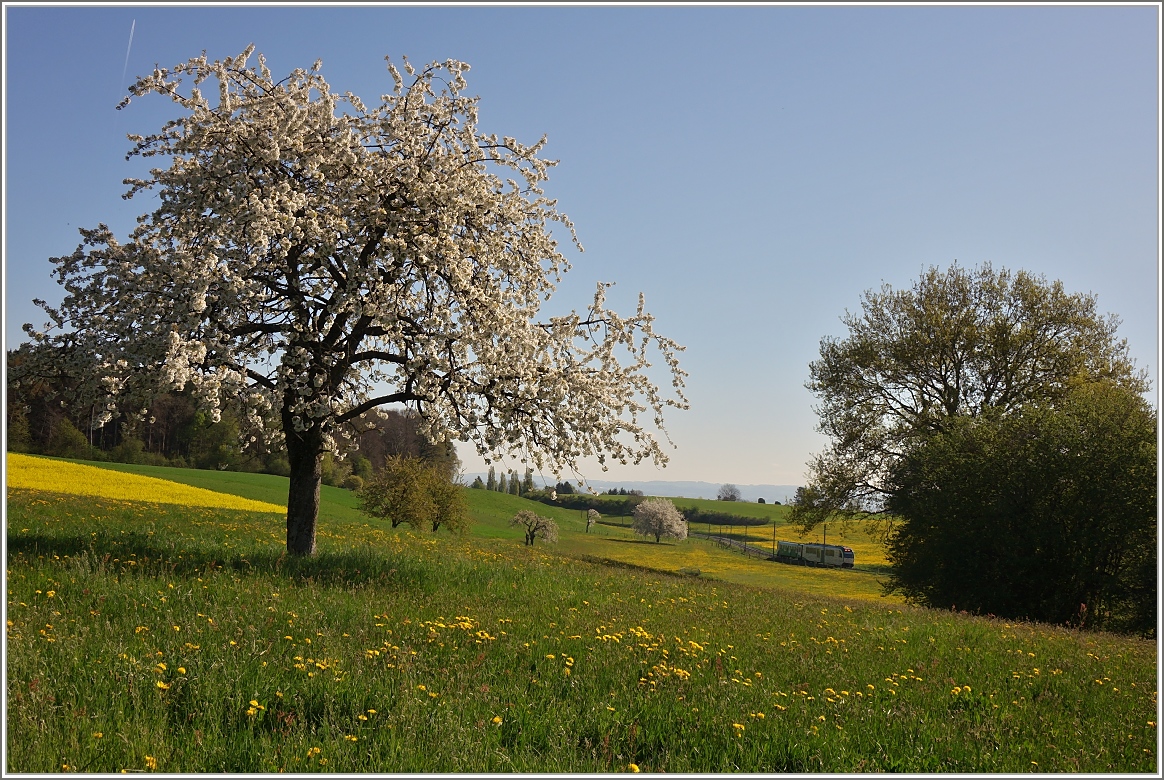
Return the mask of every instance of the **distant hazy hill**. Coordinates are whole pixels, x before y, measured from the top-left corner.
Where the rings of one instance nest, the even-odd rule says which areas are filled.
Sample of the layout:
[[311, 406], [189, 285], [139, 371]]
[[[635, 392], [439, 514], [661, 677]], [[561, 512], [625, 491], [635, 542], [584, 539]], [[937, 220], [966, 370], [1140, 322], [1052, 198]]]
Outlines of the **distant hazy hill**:
[[[699, 481], [619, 481], [589, 480], [588, 484], [600, 493], [612, 488], [624, 488], [628, 490], [640, 490], [646, 495], [715, 499], [721, 484]], [[795, 485], [777, 485], [765, 484], [751, 485], [737, 484], [744, 501], [754, 502], [759, 498], [763, 498], [769, 503], [776, 501], [786, 504], [791, 500], [797, 488]], [[465, 476], [466, 484], [471, 484], [475, 477], [480, 476], [484, 481], [487, 477], [487, 473], [467, 473]]]

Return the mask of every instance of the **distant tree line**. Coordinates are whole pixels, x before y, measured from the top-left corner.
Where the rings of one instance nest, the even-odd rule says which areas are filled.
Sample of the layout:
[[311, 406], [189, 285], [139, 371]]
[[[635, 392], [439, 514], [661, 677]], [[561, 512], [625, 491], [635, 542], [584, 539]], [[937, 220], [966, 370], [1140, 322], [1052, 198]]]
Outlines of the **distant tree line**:
[[770, 524], [768, 518], [742, 516], [729, 513], [705, 510], [694, 507], [689, 507], [678, 509], [689, 523], [697, 524], [726, 525], [738, 525], [753, 526]]
[[518, 474], [511, 469], [501, 474], [499, 479], [494, 467], [490, 466], [487, 479], [483, 481], [480, 476], [476, 477], [470, 487], [474, 489], [483, 489], [521, 496], [527, 496], [535, 491], [532, 468], [527, 467], [523, 476], [519, 479]]
[[[632, 517], [637, 507], [646, 499], [640, 494], [634, 495], [628, 494], [623, 500], [613, 500], [609, 498], [583, 494], [563, 494], [559, 491], [555, 499], [549, 491], [535, 491], [529, 498], [553, 505], [582, 511], [594, 510], [607, 517], [617, 516]], [[688, 523], [719, 525], [737, 525], [752, 526], [769, 524], [767, 518], [750, 517], [723, 512], [704, 510], [695, 507], [675, 508]]]
[[[7, 379], [6, 429], [9, 451], [89, 460], [289, 475], [290, 469], [286, 448], [281, 441], [266, 442], [240, 434], [244, 427], [237, 411], [223, 407], [217, 421], [198, 407], [191, 388], [159, 394], [145, 410], [119, 410], [105, 425], [93, 425], [99, 410], [70, 403], [70, 385], [76, 382], [63, 374], [45, 375], [14, 381], [10, 370]], [[381, 414], [367, 413], [348, 424], [351, 451], [343, 461], [328, 453], [323, 460], [323, 483], [357, 490], [393, 456], [411, 457], [436, 465], [449, 474], [459, 471], [460, 463], [453, 442], [430, 443], [419, 431], [420, 419], [416, 412], [388, 410]], [[25, 356], [20, 350], [8, 350], [9, 367], [20, 364]]]

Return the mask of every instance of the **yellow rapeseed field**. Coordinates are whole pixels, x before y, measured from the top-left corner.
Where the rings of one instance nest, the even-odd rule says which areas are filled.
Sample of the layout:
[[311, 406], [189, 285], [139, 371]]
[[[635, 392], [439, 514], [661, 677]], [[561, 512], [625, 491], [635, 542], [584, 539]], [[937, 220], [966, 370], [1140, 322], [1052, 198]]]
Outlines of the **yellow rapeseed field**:
[[220, 508], [269, 513], [285, 513], [285, 507], [154, 478], [61, 461], [13, 453], [7, 455], [7, 487], [29, 489], [123, 500]]

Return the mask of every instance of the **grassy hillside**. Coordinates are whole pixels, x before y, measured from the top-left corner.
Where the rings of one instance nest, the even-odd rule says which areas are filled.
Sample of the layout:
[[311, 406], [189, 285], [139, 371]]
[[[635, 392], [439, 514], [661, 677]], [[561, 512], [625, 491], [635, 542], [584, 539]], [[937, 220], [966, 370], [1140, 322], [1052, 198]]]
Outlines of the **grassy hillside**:
[[[540, 546], [531, 549], [505, 536], [507, 516], [522, 499], [496, 494], [477, 497], [478, 536], [414, 533], [366, 519], [332, 518], [321, 524], [318, 557], [306, 560], [285, 557], [281, 515], [11, 489], [8, 493], [7, 772], [613, 772], [1147, 772], [1157, 772], [1155, 643], [820, 595], [815, 587], [753, 587], [589, 562]], [[673, 551], [629, 538], [617, 527], [587, 536], [574, 525], [560, 547], [588, 542], [629, 551], [628, 563]]]
[[[149, 476], [274, 504], [286, 507], [288, 492], [288, 479], [277, 475], [128, 464], [84, 461], [73, 461], [112, 470]], [[356, 497], [352, 492], [323, 484], [321, 488], [321, 517], [352, 520], [361, 518]]]
[[[695, 508], [702, 511], [729, 514], [750, 518], [756, 518], [771, 522], [784, 522], [790, 509], [789, 507], [770, 504], [763, 504], [747, 502], [726, 502], [708, 499], [673, 497], [665, 497], [678, 508]], [[614, 496], [602, 494], [595, 497], [600, 501], [613, 505], [627, 501], [627, 496]]]
[[[834, 571], [788, 566], [751, 558], [720, 547], [696, 536], [684, 541], [663, 540], [660, 545], [637, 536], [629, 529], [629, 518], [607, 517], [626, 526], [603, 524], [586, 531], [584, 513], [492, 491], [467, 489], [465, 493], [474, 523], [470, 534], [476, 538], [522, 540], [522, 532], [507, 525], [516, 512], [525, 508], [554, 519], [560, 526], [560, 542], [553, 547], [556, 552], [587, 560], [604, 561], [652, 569], [667, 573], [698, 569], [703, 577], [759, 587], [783, 587], [848, 597], [900, 602], [896, 597], [884, 599], [878, 565], [885, 564], [882, 546], [855, 531], [843, 542], [855, 548], [860, 571]], [[287, 478], [270, 475], [93, 462], [88, 465], [107, 467], [116, 471], [157, 477], [185, 484], [286, 506]], [[352, 492], [324, 485], [321, 490], [320, 534], [328, 533], [330, 524], [339, 521], [366, 523], [370, 520], [357, 509], [358, 500]], [[771, 546], [773, 525], [714, 529], [731, 537], [764, 548]], [[775, 528], [778, 538], [800, 539], [795, 530], [781, 525]], [[711, 506], [724, 506], [724, 502], [702, 501]], [[733, 502], [730, 506], [765, 507]], [[786, 508], [771, 506], [768, 511]]]
[[707, 512], [713, 512], [737, 515], [745, 517], [760, 518], [768, 521], [781, 523], [785, 522], [790, 508], [782, 505], [753, 503], [740, 501], [734, 502], [728, 502], [708, 499], [688, 498], [671, 498], [670, 500], [679, 508], [694, 508]]

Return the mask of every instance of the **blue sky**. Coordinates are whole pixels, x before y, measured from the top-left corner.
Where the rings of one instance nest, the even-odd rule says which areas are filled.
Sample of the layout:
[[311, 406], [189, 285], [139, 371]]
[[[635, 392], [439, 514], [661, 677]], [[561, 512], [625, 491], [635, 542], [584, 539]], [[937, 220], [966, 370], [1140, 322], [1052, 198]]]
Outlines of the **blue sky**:
[[[844, 335], [839, 317], [881, 282], [907, 288], [926, 266], [989, 262], [1062, 280], [1069, 291], [1096, 293], [1101, 310], [1119, 314], [1134, 356], [1158, 385], [1159, 9], [1155, 6], [1113, 7], [374, 7], [6, 7], [5, 11], [5, 336], [9, 347], [22, 340], [21, 323], [44, 321], [31, 298], [61, 299], [47, 258], [70, 253], [78, 243], [77, 228], [105, 222], [123, 237], [149, 203], [122, 200], [122, 180], [141, 171], [141, 161], [125, 162], [128, 132], [150, 133], [172, 116], [169, 102], [149, 98], [114, 111], [133, 76], [207, 52], [212, 59], [235, 54], [253, 42], [276, 74], [322, 59], [329, 84], [373, 102], [392, 85], [382, 57], [407, 55], [416, 64], [451, 57], [470, 63], [469, 91], [481, 96], [480, 129], [530, 142], [548, 134], [547, 156], [561, 160], [547, 187], [576, 225], [586, 253], [567, 253], [574, 266], [555, 298], [556, 308], [585, 307], [597, 280], [618, 282], [608, 301], [619, 311], [631, 310], [641, 289], [659, 331], [685, 344], [691, 411], [671, 413], [672, 464], [583, 471], [591, 477], [792, 484], [801, 483], [806, 459], [824, 446], [805, 381], [822, 337]], [[461, 447], [469, 472], [482, 466]]]

